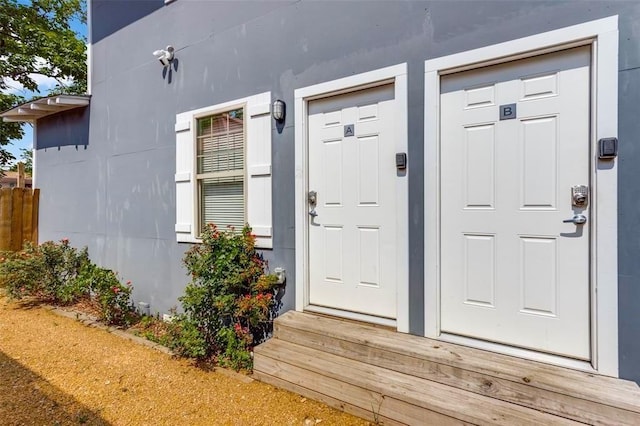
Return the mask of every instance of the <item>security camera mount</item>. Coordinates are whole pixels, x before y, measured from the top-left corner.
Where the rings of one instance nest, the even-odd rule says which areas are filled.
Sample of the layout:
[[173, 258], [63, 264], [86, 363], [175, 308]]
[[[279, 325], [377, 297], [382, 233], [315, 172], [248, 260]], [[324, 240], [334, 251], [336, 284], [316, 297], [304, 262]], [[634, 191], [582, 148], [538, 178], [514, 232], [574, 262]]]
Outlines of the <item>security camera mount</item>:
[[165, 50], [160, 49], [153, 52], [153, 55], [158, 59], [161, 64], [165, 67], [169, 66], [171, 62], [174, 58], [174, 50], [175, 52], [174, 46], [168, 45]]

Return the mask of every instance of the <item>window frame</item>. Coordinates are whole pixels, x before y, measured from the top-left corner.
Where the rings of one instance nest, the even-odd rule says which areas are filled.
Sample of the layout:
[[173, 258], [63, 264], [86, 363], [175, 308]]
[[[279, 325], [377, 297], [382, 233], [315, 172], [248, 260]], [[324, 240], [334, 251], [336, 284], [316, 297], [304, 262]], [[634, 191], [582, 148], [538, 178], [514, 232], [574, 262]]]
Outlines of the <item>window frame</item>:
[[178, 112], [175, 117], [176, 166], [175, 171], [175, 229], [176, 241], [180, 243], [201, 243], [199, 223], [200, 222], [197, 163], [197, 119], [242, 108], [244, 115], [244, 192], [245, 223], [249, 223], [256, 238], [256, 247], [262, 249], [273, 249], [272, 158], [271, 147], [274, 128], [271, 112], [271, 92], [269, 91], [196, 109]]
[[216, 172], [198, 173], [198, 120], [209, 117], [213, 117], [217, 115], [227, 113], [234, 110], [242, 109], [243, 113], [243, 167], [241, 173], [233, 174], [233, 176], [241, 175], [243, 180], [243, 224], [248, 223], [248, 196], [247, 198], [248, 184], [247, 149], [248, 136], [247, 131], [247, 101], [237, 105], [232, 105], [221, 109], [213, 110], [209, 112], [205, 111], [199, 114], [194, 114], [193, 119], [193, 158], [193, 170], [194, 186], [193, 184], [194, 197], [193, 201], [195, 214], [194, 223], [195, 228], [194, 233], [195, 238], [201, 241], [201, 235], [206, 224], [203, 222], [202, 207], [202, 196], [201, 181], [205, 179], [212, 178]]

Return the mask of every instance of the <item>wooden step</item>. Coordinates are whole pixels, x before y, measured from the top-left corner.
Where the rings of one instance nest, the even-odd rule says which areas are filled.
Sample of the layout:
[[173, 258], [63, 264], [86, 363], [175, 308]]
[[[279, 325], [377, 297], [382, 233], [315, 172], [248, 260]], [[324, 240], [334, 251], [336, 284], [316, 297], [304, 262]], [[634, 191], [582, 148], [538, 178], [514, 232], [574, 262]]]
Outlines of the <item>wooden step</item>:
[[489, 397], [535, 409], [589, 424], [640, 425], [640, 388], [635, 383], [546, 364], [400, 333], [363, 324], [306, 313], [288, 312], [276, 320], [274, 336], [279, 339], [375, 366]]
[[273, 339], [256, 348], [254, 360], [254, 375], [267, 383], [272, 376], [281, 383], [286, 381], [289, 389], [302, 393], [301, 389], [312, 390], [335, 400], [340, 400], [371, 413], [367, 418], [374, 421], [376, 416], [406, 424], [422, 425], [426, 424], [443, 425], [455, 424], [530, 425], [575, 425], [574, 421], [471, 392], [346, 358], [278, 339]]

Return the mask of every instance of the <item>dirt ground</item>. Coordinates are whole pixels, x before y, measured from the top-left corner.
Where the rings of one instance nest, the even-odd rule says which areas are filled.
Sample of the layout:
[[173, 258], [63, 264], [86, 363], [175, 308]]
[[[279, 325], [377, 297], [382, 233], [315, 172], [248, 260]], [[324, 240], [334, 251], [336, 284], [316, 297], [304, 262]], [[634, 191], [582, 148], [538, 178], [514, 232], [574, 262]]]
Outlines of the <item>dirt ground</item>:
[[86, 326], [75, 320], [59, 316], [47, 309], [11, 303], [0, 296], [0, 425], [305, 425], [367, 425], [367, 422], [291, 393], [264, 384], [217, 372], [207, 372], [194, 367], [187, 360], [181, 360], [98, 329]]

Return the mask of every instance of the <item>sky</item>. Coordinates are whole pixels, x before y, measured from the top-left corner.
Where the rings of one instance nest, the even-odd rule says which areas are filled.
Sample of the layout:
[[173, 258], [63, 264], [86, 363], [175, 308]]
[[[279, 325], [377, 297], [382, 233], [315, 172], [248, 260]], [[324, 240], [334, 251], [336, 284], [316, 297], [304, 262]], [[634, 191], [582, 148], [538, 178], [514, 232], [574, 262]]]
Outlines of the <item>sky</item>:
[[[56, 86], [56, 82], [54, 79], [38, 75], [33, 76], [38, 85], [39, 93], [35, 93], [24, 89], [21, 85], [9, 81], [10, 91], [21, 95], [28, 99], [34, 96], [46, 96], [49, 90]], [[21, 140], [13, 140], [10, 145], [4, 147], [15, 156], [18, 161], [21, 156], [21, 148], [32, 149], [33, 145], [33, 126], [27, 123], [23, 124], [24, 134]], [[76, 21], [71, 26], [74, 31], [82, 36], [86, 37], [87, 29], [86, 24]], [[27, 3], [24, 0], [20, 3]]]

